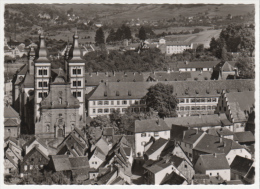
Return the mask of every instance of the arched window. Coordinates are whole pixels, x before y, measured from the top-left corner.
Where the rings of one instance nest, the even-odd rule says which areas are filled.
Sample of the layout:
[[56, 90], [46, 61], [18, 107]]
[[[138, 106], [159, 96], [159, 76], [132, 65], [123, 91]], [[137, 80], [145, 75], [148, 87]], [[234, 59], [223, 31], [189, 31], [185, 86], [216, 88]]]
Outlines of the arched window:
[[46, 126], [46, 132], [50, 132], [50, 127], [48, 123]]
[[63, 98], [59, 97], [59, 104], [62, 104], [62, 99]]

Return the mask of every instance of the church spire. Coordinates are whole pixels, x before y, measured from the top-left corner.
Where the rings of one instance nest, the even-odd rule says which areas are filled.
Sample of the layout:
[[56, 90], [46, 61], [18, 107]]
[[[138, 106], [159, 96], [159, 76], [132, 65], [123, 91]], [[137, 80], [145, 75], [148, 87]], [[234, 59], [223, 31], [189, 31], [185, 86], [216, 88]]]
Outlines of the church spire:
[[44, 33], [42, 30], [41, 33], [39, 37], [40, 42], [39, 51], [39, 57], [47, 57], [47, 51], [45, 43], [45, 38]]
[[78, 33], [76, 28], [76, 31], [74, 35], [73, 36], [73, 45], [71, 49], [71, 53], [70, 56], [72, 56], [72, 59], [81, 59], [81, 53], [78, 40], [79, 38]]

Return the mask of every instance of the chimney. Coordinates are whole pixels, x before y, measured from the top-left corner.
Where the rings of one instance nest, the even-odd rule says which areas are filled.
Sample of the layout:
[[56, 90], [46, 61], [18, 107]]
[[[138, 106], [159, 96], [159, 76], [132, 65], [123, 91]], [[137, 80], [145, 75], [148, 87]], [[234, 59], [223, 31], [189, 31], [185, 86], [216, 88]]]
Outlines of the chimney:
[[105, 75], [108, 76], [108, 74], [109, 73], [105, 72]]
[[183, 140], [186, 134], [186, 130], [184, 131], [183, 132]]
[[169, 67], [167, 70], [167, 73], [170, 73], [171, 71]]
[[97, 77], [98, 76], [98, 72], [96, 72]]
[[115, 76], [115, 71], [113, 71], [113, 76]]
[[217, 155], [217, 154], [215, 153], [213, 154], [216, 159]]
[[223, 138], [221, 137], [220, 136], [219, 143], [222, 143], [223, 142]]
[[133, 72], [133, 75], [135, 75], [135, 72]]
[[226, 142], [224, 140], [223, 145], [223, 147], [226, 147]]
[[157, 125], [160, 126], [160, 124], [159, 117], [156, 121]]

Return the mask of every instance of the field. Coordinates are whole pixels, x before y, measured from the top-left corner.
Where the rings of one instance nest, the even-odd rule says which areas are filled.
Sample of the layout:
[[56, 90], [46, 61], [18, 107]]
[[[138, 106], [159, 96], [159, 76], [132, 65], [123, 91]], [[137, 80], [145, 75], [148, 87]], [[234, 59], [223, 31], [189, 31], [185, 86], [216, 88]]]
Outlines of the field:
[[212, 37], [218, 38], [221, 31], [222, 30], [209, 30], [194, 34], [180, 35], [174, 35], [168, 36], [167, 35], [166, 40], [177, 41], [177, 40], [180, 41], [191, 42], [197, 44], [195, 43], [204, 44], [205, 49], [206, 48], [208, 48]]

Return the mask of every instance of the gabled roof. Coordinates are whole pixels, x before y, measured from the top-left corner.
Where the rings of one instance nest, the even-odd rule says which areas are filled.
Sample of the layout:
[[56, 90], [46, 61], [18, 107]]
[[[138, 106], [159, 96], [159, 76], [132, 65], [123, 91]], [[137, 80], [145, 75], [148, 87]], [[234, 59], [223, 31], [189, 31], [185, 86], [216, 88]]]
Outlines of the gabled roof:
[[151, 172], [155, 174], [156, 173], [164, 169], [173, 164], [177, 169], [179, 165], [184, 161], [185, 161], [184, 159], [174, 155], [170, 156], [165, 156], [164, 159], [157, 161], [151, 161], [153, 160], [149, 161], [149, 160], [145, 163], [143, 167]]
[[194, 150], [196, 150], [207, 153], [223, 153], [228, 154], [230, 150], [237, 149], [243, 149], [245, 148], [234, 141], [229, 139], [224, 138], [220, 138], [220, 137], [207, 134], [205, 134], [195, 147]]
[[161, 182], [160, 185], [180, 185], [184, 183], [186, 181], [187, 183], [187, 180], [183, 177], [173, 171], [173, 172], [169, 174], [167, 173]]
[[152, 132], [166, 131], [170, 131], [170, 129], [166, 124], [164, 120], [160, 119], [159, 120], [153, 119], [149, 119], [145, 120], [135, 120], [134, 125], [133, 125], [128, 128], [125, 129], [134, 133]]
[[243, 132], [235, 132], [234, 134], [236, 137], [239, 143], [251, 142], [255, 142], [255, 138], [251, 131], [245, 131]]
[[242, 157], [237, 155], [234, 159], [230, 166], [232, 172], [244, 177], [248, 173], [254, 162], [253, 160]]
[[100, 159], [100, 160], [105, 161], [106, 157], [106, 156], [102, 150], [98, 147], [96, 147], [92, 156], [94, 155]]
[[19, 126], [19, 122], [18, 124], [17, 119], [5, 119], [4, 124], [5, 127], [10, 126]]
[[18, 168], [18, 164], [14, 161], [12, 157], [5, 153], [6, 160], [7, 158], [14, 166]]
[[167, 143], [168, 143], [168, 140], [167, 140], [163, 138], [159, 138], [159, 139], [155, 141], [145, 153], [149, 156], [150, 155], [157, 151], [157, 150]]
[[247, 120], [246, 115], [247, 112], [251, 112], [251, 108], [254, 107], [255, 101], [254, 95], [254, 91], [243, 91], [241, 92], [230, 92], [225, 94], [227, 99], [227, 102], [230, 108], [232, 118], [234, 119], [234, 122], [246, 121]]
[[51, 158], [53, 162], [55, 171], [60, 171], [71, 170], [71, 165], [69, 160], [68, 155], [55, 155], [51, 156]]
[[191, 129], [184, 131], [182, 141], [186, 143], [193, 144], [201, 137], [201, 134], [202, 136], [204, 132], [202, 131], [195, 130]]
[[[230, 92], [235, 91], [250, 91], [248, 90], [254, 91], [254, 80], [248, 79], [241, 79], [237, 80], [214, 80], [192, 81], [161, 81], [160, 83], [173, 85], [173, 94], [179, 98], [184, 97], [219, 97], [222, 90], [228, 89]], [[103, 99], [101, 100], [111, 99], [109, 100], [116, 99], [139, 99], [145, 96], [148, 91], [148, 88], [158, 83], [159, 82], [105, 82], [100, 84], [95, 90], [91, 96], [89, 96], [87, 100], [96, 100]]]
[[78, 169], [89, 168], [89, 164], [88, 157], [84, 156], [80, 156], [82, 157], [69, 157], [69, 161], [71, 165], [71, 168], [74, 169]]
[[20, 119], [20, 117], [18, 113], [10, 106], [5, 106], [4, 109], [4, 118], [16, 118]]
[[[215, 170], [226, 169], [230, 169], [230, 167], [226, 158], [226, 156], [223, 152], [222, 154], [204, 154], [200, 155], [199, 159], [202, 159], [201, 160], [201, 162], [205, 169], [206, 170]], [[198, 163], [199, 160], [197, 162]]]
[[98, 182], [96, 182], [100, 185], [104, 185], [107, 184], [107, 183], [110, 179], [117, 171], [116, 169], [112, 169], [114, 170], [110, 171], [98, 178]]
[[106, 155], [107, 154], [109, 150], [109, 146], [105, 139], [102, 137], [96, 142], [95, 146], [99, 148], [103, 153], [104, 154]]
[[25, 160], [28, 156], [29, 157], [34, 153], [36, 152], [34, 151], [38, 151], [45, 159], [49, 161], [49, 157], [44, 154], [39, 148], [35, 146], [35, 147], [30, 150], [24, 157], [23, 159]]
[[26, 74], [23, 84], [25, 88], [34, 88], [34, 75]]
[[227, 126], [233, 124], [227, 119], [226, 114], [222, 113], [224, 114], [217, 115], [219, 114], [205, 115], [196, 116], [180, 117], [166, 118], [164, 119], [167, 125], [170, 127], [173, 125], [175, 125], [187, 127], [199, 127], [218, 126]]

